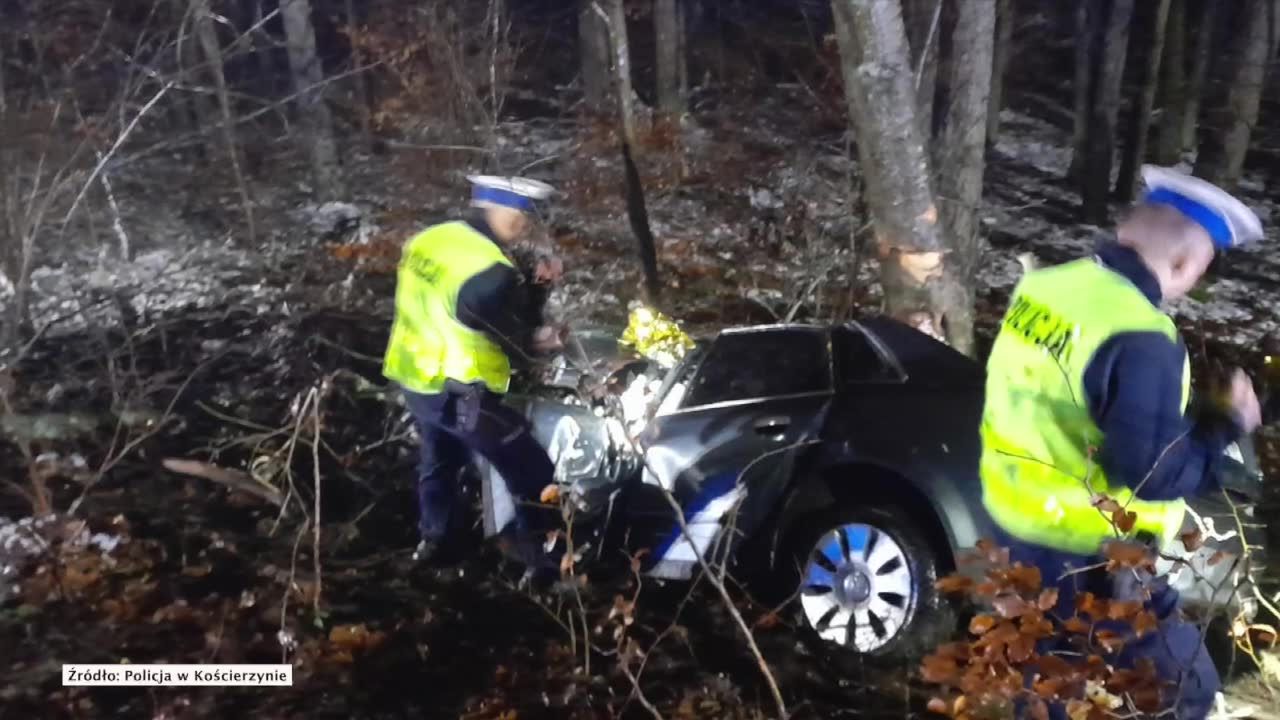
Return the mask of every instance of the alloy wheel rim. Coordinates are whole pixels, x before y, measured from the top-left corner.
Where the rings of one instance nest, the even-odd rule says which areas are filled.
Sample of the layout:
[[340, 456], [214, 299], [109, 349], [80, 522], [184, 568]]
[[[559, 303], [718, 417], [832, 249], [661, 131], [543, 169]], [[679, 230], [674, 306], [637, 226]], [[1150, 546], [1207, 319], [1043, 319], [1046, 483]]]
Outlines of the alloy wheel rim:
[[817, 541], [807, 557], [800, 597], [803, 612], [809, 625], [822, 639], [865, 653], [879, 649], [894, 639], [907, 624], [915, 605], [914, 577], [906, 552], [893, 536], [869, 524], [851, 523], [834, 528]]

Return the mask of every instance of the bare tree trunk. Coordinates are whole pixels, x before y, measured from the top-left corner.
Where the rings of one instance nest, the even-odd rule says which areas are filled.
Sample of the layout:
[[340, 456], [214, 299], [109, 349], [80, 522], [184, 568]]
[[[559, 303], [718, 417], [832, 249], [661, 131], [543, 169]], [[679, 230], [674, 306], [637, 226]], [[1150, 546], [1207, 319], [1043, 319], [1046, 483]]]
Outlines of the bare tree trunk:
[[311, 18], [311, 0], [280, 0], [280, 10], [285, 30], [288, 53], [295, 91], [299, 94], [297, 106], [301, 135], [299, 139], [310, 159], [318, 194], [324, 199], [333, 199], [342, 194], [337, 149], [330, 109], [325, 102], [323, 86], [323, 70], [316, 52], [316, 40]]
[[931, 145], [934, 122], [933, 115], [938, 82], [940, 38], [943, 0], [903, 0], [903, 14], [910, 51], [910, 58], [916, 100], [917, 116], [921, 124], [923, 138], [927, 147]]
[[963, 313], [964, 294], [951, 267], [935, 201], [930, 186], [930, 163], [917, 113], [917, 101], [904, 22], [898, 0], [833, 0], [837, 40], [840, 46], [847, 101], [874, 228], [887, 314], [920, 328], [949, 334], [954, 330], [949, 319], [952, 308]]
[[4, 39], [3, 35], [0, 35], [0, 119], [2, 119], [8, 110], [5, 67], [6, 59], [6, 55]]
[[1085, 151], [1087, 147], [1088, 136], [1096, 85], [1095, 58], [1099, 43], [1099, 28], [1105, 0], [1080, 0], [1075, 10], [1074, 57], [1074, 79], [1073, 83], [1074, 115], [1072, 146], [1072, 158], [1068, 174], [1071, 179], [1079, 179], [1083, 171]]
[[683, 108], [687, 113], [690, 86], [689, 79], [689, 62], [688, 34], [689, 16], [688, 5], [682, 1], [679, 6], [681, 11], [678, 20], [678, 56], [682, 59], [678, 65], [679, 71], [679, 89], [683, 104]]
[[[624, 0], [605, 0], [607, 7], [606, 19], [613, 53], [616, 84], [616, 90], [619, 96], [619, 105], [624, 135], [633, 152], [636, 151], [636, 135], [634, 101]], [[598, 10], [600, 3], [593, 3]]]
[[[374, 145], [372, 128], [373, 100], [369, 80], [365, 73], [359, 70], [363, 62], [362, 55], [356, 43], [352, 41], [351, 48], [353, 70], [353, 84], [360, 117], [360, 131], [362, 143], [367, 151], [372, 151]], [[360, 25], [355, 0], [345, 0], [344, 7], [348, 31], [353, 39], [358, 34]]]
[[1116, 186], [1116, 199], [1126, 203], [1133, 199], [1138, 179], [1138, 170], [1145, 159], [1151, 115], [1160, 78], [1161, 65], [1171, 0], [1157, 0], [1152, 37], [1140, 98], [1133, 111]]
[[225, 150], [229, 159], [240, 196], [250, 243], [257, 238], [252, 204], [240, 157], [240, 152], [235, 135], [234, 114], [229, 95], [225, 76], [223, 55], [211, 14], [208, 0], [192, 0], [193, 22], [209, 72], [213, 79], [221, 115], [221, 133]]
[[271, 37], [265, 26], [265, 14], [262, 6], [266, 0], [250, 0], [252, 5], [254, 27], [258, 29], [252, 34], [251, 41], [259, 73], [259, 91], [269, 95], [275, 95], [275, 86], [276, 71], [271, 55]]
[[962, 285], [966, 301], [958, 307], [952, 307], [947, 319], [947, 335], [958, 350], [973, 355], [973, 333], [974, 283], [980, 249], [978, 212], [982, 201], [987, 124], [993, 75], [996, 11], [996, 0], [966, 0], [956, 4], [956, 21], [951, 35], [953, 53], [947, 66], [951, 72], [948, 84], [950, 98], [935, 155], [940, 158], [937, 178], [943, 228], [952, 241], [953, 252], [949, 264]]
[[659, 109], [664, 113], [677, 114], [683, 113], [685, 109], [685, 100], [681, 86], [681, 77], [685, 74], [681, 67], [688, 61], [683, 55], [681, 38], [683, 21], [682, 2], [678, 0], [655, 0], [654, 14], [655, 34], [657, 49], [657, 101]]
[[1082, 180], [1083, 215], [1085, 222], [1104, 226], [1109, 221], [1108, 202], [1111, 186], [1111, 174], [1116, 143], [1116, 129], [1131, 18], [1135, 0], [1112, 0], [1107, 18], [1104, 50], [1096, 77], [1094, 102], [1091, 109]]
[[201, 65], [199, 41], [195, 22], [191, 23], [191, 34], [186, 34], [187, 20], [193, 7], [185, 0], [171, 0], [176, 16], [181, 19], [180, 26], [185, 29], [179, 34], [176, 49], [176, 54], [183, 81], [194, 88], [185, 93], [185, 102], [180, 102], [180, 112], [184, 114], [193, 131], [201, 135], [201, 142], [194, 145], [196, 155], [202, 160], [206, 160], [214, 155], [211, 138], [203, 136], [206, 130], [218, 124], [214, 107], [200, 87], [200, 76], [199, 69]]
[[1276, 0], [1248, 0], [1240, 15], [1235, 35], [1239, 43], [1233, 66], [1225, 104], [1214, 112], [1215, 121], [1199, 152], [1195, 168], [1196, 175], [1225, 188], [1233, 188], [1241, 177], [1252, 128], [1257, 122], [1260, 102], [1271, 45], [1270, 35], [1272, 11]]
[[1187, 0], [1172, 0], [1165, 32], [1165, 42], [1161, 70], [1162, 79], [1160, 92], [1162, 113], [1158, 129], [1155, 150], [1155, 159], [1157, 163], [1168, 166], [1177, 164], [1184, 149], [1182, 139], [1187, 105], [1186, 42], [1187, 38], [1186, 15]]
[[583, 79], [583, 89], [585, 101], [588, 108], [597, 112], [605, 109], [609, 104], [610, 70], [612, 64], [610, 55], [608, 31], [606, 20], [596, 9], [597, 3], [592, 0], [581, 0], [578, 16], [580, 66]]
[[1186, 90], [1186, 107], [1182, 117], [1181, 140], [1183, 152], [1197, 146], [1197, 131], [1207, 75], [1217, 29], [1220, 2], [1205, 1], [1204, 11], [1199, 23], [1191, 69]]
[[991, 86], [987, 117], [986, 144], [993, 147], [998, 139], [1000, 123], [1000, 113], [1004, 106], [1004, 92], [1005, 78], [1012, 49], [1013, 28], [1016, 20], [1015, 10], [1013, 0], [998, 0], [997, 5], [996, 32], [993, 53]]

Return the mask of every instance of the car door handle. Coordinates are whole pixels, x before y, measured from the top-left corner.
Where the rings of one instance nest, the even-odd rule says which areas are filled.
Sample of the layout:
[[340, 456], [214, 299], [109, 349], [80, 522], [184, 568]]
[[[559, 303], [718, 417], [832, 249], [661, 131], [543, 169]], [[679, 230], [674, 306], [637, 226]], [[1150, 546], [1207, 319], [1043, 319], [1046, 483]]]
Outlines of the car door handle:
[[756, 432], [760, 434], [771, 435], [779, 435], [785, 431], [789, 426], [791, 422], [790, 418], [786, 416], [769, 416], [758, 420], [754, 422], [753, 426]]

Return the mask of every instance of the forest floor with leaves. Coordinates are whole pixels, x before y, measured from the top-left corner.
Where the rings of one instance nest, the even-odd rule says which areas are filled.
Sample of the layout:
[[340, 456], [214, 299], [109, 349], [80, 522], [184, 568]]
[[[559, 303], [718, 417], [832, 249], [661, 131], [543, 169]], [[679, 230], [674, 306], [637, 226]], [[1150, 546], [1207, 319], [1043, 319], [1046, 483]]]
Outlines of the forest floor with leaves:
[[[33, 717], [425, 717], [491, 718], [648, 716], [611, 649], [615, 626], [628, 617], [646, 644], [662, 636], [639, 678], [645, 695], [664, 717], [762, 717], [771, 703], [755, 663], [715, 594], [645, 583], [635, 606], [618, 613], [617, 592], [631, 598], [635, 586], [586, 588], [584, 612], [602, 653], [584, 656], [579, 631], [511, 586], [518, 574], [485, 546], [436, 573], [408, 567], [414, 537], [413, 452], [398, 405], [382, 389], [377, 366], [390, 321], [394, 252], [410, 231], [454, 213], [466, 193], [463, 177], [475, 153], [401, 146], [349, 163], [347, 202], [316, 208], [302, 184], [258, 178], [259, 235], [251, 244], [237, 234], [236, 190], [215, 174], [193, 178], [186, 164], [164, 157], [128, 165], [113, 181], [121, 200], [120, 234], [100, 229], [85, 249], [46, 254], [35, 276], [35, 320], [44, 331], [0, 377], [8, 408], [0, 465], [17, 490], [0, 501], [0, 613], [0, 718]], [[850, 210], [847, 190], [858, 169], [847, 158], [841, 123], [809, 111], [786, 88], [747, 103], [706, 96], [695, 126], [646, 133], [641, 161], [670, 313], [695, 333], [737, 323], [841, 317], [877, 308], [876, 264], [867, 242], [849, 242], [866, 223]], [[618, 326], [642, 282], [623, 203], [621, 162], [608, 130], [560, 117], [535, 117], [500, 127], [495, 166], [548, 179], [567, 194], [546, 219], [545, 230], [565, 261], [566, 275], [552, 298], [551, 313], [583, 325]], [[991, 245], [980, 274], [979, 327], [990, 334], [1027, 250], [1052, 263], [1085, 252], [1096, 229], [1075, 222], [1075, 194], [1064, 180], [1068, 134], [1045, 120], [1042, 97], [1017, 97], [991, 159], [983, 224]], [[848, 667], [808, 648], [781, 617], [739, 595], [739, 604], [797, 717], [911, 716], [929, 699], [906, 668]], [[1255, 364], [1280, 312], [1274, 230], [1262, 244], [1222, 263], [1204, 289], [1174, 309], [1196, 357]], [[63, 662], [280, 662], [284, 656], [296, 664], [293, 689], [62, 689], [58, 675]], [[321, 509], [320, 563], [300, 509], [282, 513], [274, 502], [164, 470], [163, 459], [190, 458], [269, 477]], [[1266, 430], [1259, 444], [1267, 472], [1280, 472], [1278, 437]], [[37, 528], [32, 505], [70, 513]], [[1269, 210], [1259, 178], [1250, 177], [1244, 191]], [[301, 168], [281, 160], [272, 173], [301, 178]], [[320, 502], [309, 490], [316, 471], [324, 479]]]

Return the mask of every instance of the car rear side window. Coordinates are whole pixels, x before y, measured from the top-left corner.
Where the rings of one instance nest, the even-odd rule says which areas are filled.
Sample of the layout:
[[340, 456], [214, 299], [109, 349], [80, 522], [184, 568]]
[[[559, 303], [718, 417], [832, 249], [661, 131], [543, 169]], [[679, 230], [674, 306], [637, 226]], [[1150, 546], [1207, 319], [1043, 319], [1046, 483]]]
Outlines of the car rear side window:
[[844, 385], [852, 384], [898, 382], [902, 380], [901, 375], [895, 367], [888, 362], [869, 337], [861, 330], [855, 327], [844, 326], [834, 329], [832, 335], [832, 345], [837, 376]]
[[829, 359], [826, 348], [826, 334], [812, 329], [789, 328], [772, 330], [756, 330], [720, 335], [711, 346], [690, 387], [683, 407], [687, 408], [723, 402], [828, 391], [830, 387]]

